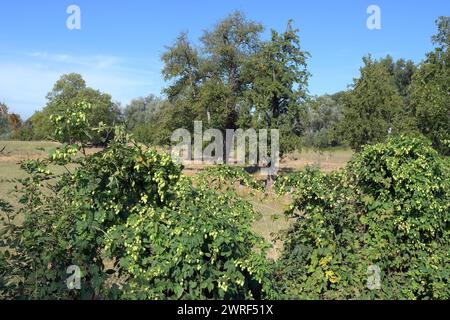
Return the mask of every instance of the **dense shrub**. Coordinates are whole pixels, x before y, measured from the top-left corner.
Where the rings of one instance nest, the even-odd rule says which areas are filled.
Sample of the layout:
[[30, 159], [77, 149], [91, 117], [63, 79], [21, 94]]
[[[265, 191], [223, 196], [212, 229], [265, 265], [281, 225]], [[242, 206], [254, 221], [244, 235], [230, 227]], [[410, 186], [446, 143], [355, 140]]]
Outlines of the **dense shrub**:
[[[448, 160], [442, 160], [428, 142], [420, 138], [401, 137], [390, 139], [387, 143], [366, 147], [343, 171], [327, 174], [311, 168], [293, 175], [281, 178], [275, 183], [278, 193], [292, 192], [293, 202], [288, 214], [297, 220], [285, 236], [285, 248], [275, 273], [280, 291], [288, 298], [355, 299], [377, 298], [394, 299], [450, 299], [450, 177]], [[382, 287], [370, 290], [367, 285], [373, 278], [371, 272], [379, 267]]]
[[[103, 146], [112, 137], [105, 131], [101, 133], [90, 129], [97, 126], [101, 123], [111, 126], [121, 122], [122, 118], [120, 109], [118, 104], [114, 102], [109, 94], [103, 93], [87, 86], [85, 81], [80, 74], [72, 73], [63, 75], [57, 80], [52, 89], [47, 95], [47, 104], [42, 110], [34, 113], [31, 118], [27, 120], [27, 124], [17, 136], [18, 138], [38, 140], [45, 140], [52, 136], [54, 127], [51, 117], [53, 115], [62, 113], [68, 110], [76, 109], [78, 104], [85, 103], [91, 107], [85, 112], [86, 119], [93, 126], [89, 128], [89, 143], [98, 146]], [[64, 135], [64, 142], [71, 143], [70, 137]]]
[[[266, 244], [250, 228], [255, 215], [251, 205], [231, 191], [220, 193], [199, 182], [195, 188], [190, 179], [181, 175], [181, 167], [175, 164], [167, 154], [160, 154], [140, 144], [133, 143], [123, 130], [116, 130], [114, 141], [102, 151], [92, 155], [80, 156], [81, 144], [64, 145], [52, 152], [49, 160], [27, 161], [20, 164], [29, 176], [20, 180], [21, 208], [19, 212], [5, 212], [3, 243], [8, 249], [2, 254], [0, 268], [0, 281], [5, 289], [1, 294], [10, 298], [73, 298], [90, 299], [97, 298], [148, 299], [246, 299], [271, 297], [271, 289], [265, 255]], [[67, 290], [66, 279], [70, 276], [65, 272], [71, 264], [81, 268], [81, 290]], [[75, 116], [73, 137], [82, 137], [84, 118], [81, 112]], [[61, 175], [52, 174], [50, 165], [63, 166], [68, 171]], [[16, 225], [10, 222], [19, 214], [24, 216], [24, 224]], [[64, 132], [61, 126], [56, 129], [60, 134]]]

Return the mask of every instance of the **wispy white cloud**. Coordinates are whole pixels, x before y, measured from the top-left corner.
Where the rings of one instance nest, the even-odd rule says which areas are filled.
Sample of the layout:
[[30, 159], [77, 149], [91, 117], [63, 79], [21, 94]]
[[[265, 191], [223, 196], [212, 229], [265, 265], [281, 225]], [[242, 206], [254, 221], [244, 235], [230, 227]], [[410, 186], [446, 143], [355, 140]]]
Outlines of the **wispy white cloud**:
[[124, 63], [124, 59], [115, 56], [103, 55], [97, 55], [77, 56], [66, 54], [53, 54], [46, 52], [41, 52], [37, 51], [26, 54], [30, 57], [53, 63], [62, 63], [83, 66], [87, 67], [103, 69], [120, 66], [121, 63]]
[[23, 54], [5, 55], [0, 59], [0, 101], [7, 103], [14, 112], [19, 112], [25, 119], [33, 114], [35, 110], [40, 109], [45, 105], [45, 96], [52, 89], [53, 85], [61, 75], [65, 73], [76, 72], [81, 74], [89, 86], [111, 94], [113, 99], [125, 104], [135, 97], [146, 95], [150, 93], [159, 94], [163, 83], [160, 73], [161, 64], [151, 60], [147, 61], [100, 54], [88, 55], [75, 55], [63, 53], [53, 53], [36, 51]]

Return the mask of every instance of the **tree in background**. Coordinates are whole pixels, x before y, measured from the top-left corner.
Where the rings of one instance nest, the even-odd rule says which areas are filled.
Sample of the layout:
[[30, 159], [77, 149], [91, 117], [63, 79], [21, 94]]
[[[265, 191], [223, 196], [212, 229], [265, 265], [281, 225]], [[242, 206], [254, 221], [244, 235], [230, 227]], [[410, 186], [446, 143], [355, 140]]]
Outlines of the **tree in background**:
[[4, 103], [0, 103], [0, 136], [1, 136], [8, 132], [9, 130], [8, 111], [8, 107]]
[[303, 144], [308, 147], [321, 148], [325, 148], [335, 146], [342, 143], [342, 138], [337, 134], [335, 130], [342, 118], [342, 105], [341, 98], [344, 92], [331, 95], [325, 95], [313, 98], [308, 101], [307, 106], [306, 128], [303, 140]]
[[252, 83], [245, 73], [245, 66], [261, 48], [260, 36], [264, 28], [261, 24], [246, 19], [242, 13], [235, 12], [221, 21], [210, 31], [205, 31], [201, 39], [206, 54], [202, 59], [203, 84], [201, 88], [200, 95], [201, 102], [199, 105], [201, 114], [207, 116], [205, 120], [210, 121], [213, 127], [224, 129], [236, 129], [245, 90]]
[[134, 137], [138, 140], [142, 142], [154, 145], [168, 145], [171, 134], [170, 126], [172, 126], [170, 122], [171, 118], [170, 114], [173, 110], [170, 103], [166, 100], [151, 94], [146, 97], [142, 97], [132, 100], [129, 105], [127, 105], [124, 111], [124, 118], [128, 130], [133, 133]]
[[431, 38], [436, 47], [432, 52], [428, 53], [426, 59], [421, 65], [413, 80], [411, 91], [411, 99], [412, 109], [417, 121], [417, 125], [422, 133], [429, 137], [432, 141], [434, 146], [442, 153], [446, 155], [450, 155], [450, 52], [449, 48], [450, 42], [450, 17], [440, 17], [437, 21], [438, 30], [436, 35]]
[[240, 106], [243, 102], [243, 93], [249, 84], [243, 73], [245, 64], [260, 47], [260, 35], [263, 29], [262, 25], [248, 20], [239, 12], [235, 12], [220, 22], [210, 31], [205, 31], [200, 41], [202, 47], [198, 50], [191, 45], [185, 33], [180, 35], [173, 46], [169, 47], [162, 57], [164, 64], [163, 74], [166, 80], [173, 80], [172, 84], [165, 90], [170, 102], [186, 122], [183, 127], [191, 130], [194, 120], [203, 120], [205, 125], [223, 130], [236, 128]]
[[352, 148], [359, 151], [363, 145], [379, 142], [385, 140], [389, 133], [396, 133], [402, 131], [401, 117], [404, 112], [404, 102], [401, 96], [393, 78], [386, 67], [386, 63], [374, 60], [371, 56], [363, 57], [364, 66], [360, 70], [360, 78], [354, 80], [353, 88], [344, 97], [343, 121], [341, 123], [340, 129]]
[[[250, 59], [246, 65], [247, 76], [250, 80], [250, 87], [245, 93], [247, 108], [247, 116], [243, 119], [249, 119], [249, 125], [254, 128], [280, 129], [281, 138], [280, 145], [282, 153], [292, 151], [299, 146], [299, 138], [305, 131], [302, 120], [305, 116], [304, 103], [307, 97], [307, 89], [309, 74], [306, 67], [306, 61], [309, 54], [302, 50], [298, 34], [299, 30], [292, 27], [292, 21], [289, 21], [285, 32], [280, 34], [276, 31], [272, 30], [271, 40], [261, 44], [261, 50]], [[240, 124], [245, 127], [245, 123]]]
[[211, 31], [205, 31], [200, 40], [201, 46], [198, 50], [192, 46], [184, 33], [179, 36], [174, 45], [168, 47], [162, 58], [165, 65], [163, 73], [166, 80], [173, 82], [165, 91], [172, 106], [175, 129], [182, 127], [192, 131], [193, 120], [202, 120], [205, 128], [210, 127], [217, 128], [221, 130], [241, 128], [259, 128], [280, 129], [283, 143], [281, 152], [290, 150], [294, 148], [291, 137], [298, 137], [303, 130], [301, 126], [302, 109], [300, 105], [306, 96], [306, 87], [309, 74], [306, 69], [307, 53], [301, 50], [298, 31], [292, 28], [292, 22], [288, 23], [287, 30], [281, 34], [273, 30], [270, 41], [261, 40], [263, 28], [261, 24], [248, 20], [238, 11], [219, 22]]
[[[71, 108], [80, 103], [85, 102], [91, 105], [91, 109], [87, 116], [89, 121], [93, 126], [97, 126], [102, 122], [108, 126], [112, 125], [120, 120], [120, 110], [118, 105], [111, 100], [111, 96], [86, 86], [85, 82], [81, 75], [74, 73], [62, 75], [55, 84], [52, 90], [47, 96], [47, 105], [43, 110], [35, 113], [31, 118], [32, 136], [33, 139], [45, 139], [49, 137], [53, 131], [53, 125], [50, 119], [50, 115], [59, 113]], [[91, 132], [91, 143], [95, 145], [104, 144], [110, 137], [93, 132]]]
[[126, 107], [124, 111], [124, 117], [126, 120], [127, 128], [131, 131], [140, 125], [145, 124], [151, 121], [157, 112], [158, 113], [162, 108], [165, 102], [164, 100], [152, 94], [151, 94], [146, 97], [140, 97], [132, 100]]
[[413, 61], [401, 59], [394, 61], [392, 57], [389, 54], [386, 58], [380, 59], [380, 63], [384, 63], [393, 80], [398, 92], [403, 99], [403, 109], [401, 122], [398, 123], [399, 127], [399, 132], [410, 133], [418, 131], [414, 113], [413, 113], [411, 105], [411, 97], [410, 88], [414, 75], [417, 71], [417, 67]]
[[394, 78], [394, 82], [398, 90], [400, 95], [406, 99], [409, 95], [409, 87], [412, 81], [414, 75], [417, 70], [417, 67], [412, 60], [408, 60], [400, 59], [396, 61], [389, 55], [384, 58], [379, 60], [379, 62], [385, 65], [390, 75]]
[[9, 113], [7, 105], [3, 103], [0, 103], [0, 138], [1, 136], [8, 137], [15, 137], [22, 124], [21, 116], [15, 113]]

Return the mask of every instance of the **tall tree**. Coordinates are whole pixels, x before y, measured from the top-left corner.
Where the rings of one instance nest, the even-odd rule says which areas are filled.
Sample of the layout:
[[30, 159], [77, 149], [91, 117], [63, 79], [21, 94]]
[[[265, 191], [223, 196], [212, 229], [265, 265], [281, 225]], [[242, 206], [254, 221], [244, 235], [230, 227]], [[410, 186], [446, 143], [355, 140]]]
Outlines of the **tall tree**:
[[[245, 66], [252, 57], [260, 50], [261, 44], [260, 36], [264, 28], [261, 24], [247, 20], [243, 14], [239, 12], [235, 12], [217, 24], [212, 31], [205, 31], [201, 39], [206, 55], [206, 60], [204, 64], [205, 77], [210, 80], [208, 85], [202, 93], [203, 101], [202, 106], [208, 108], [203, 113], [210, 117], [214, 117], [221, 120], [216, 124], [219, 128], [228, 129], [235, 129], [239, 116], [239, 108], [242, 103], [243, 94], [249, 85], [249, 79], [245, 77], [244, 70]], [[215, 93], [220, 92], [219, 98]]]
[[417, 119], [417, 124], [421, 132], [427, 136], [432, 140], [434, 146], [442, 153], [446, 155], [450, 155], [450, 48], [450, 17], [441, 17], [436, 21], [438, 29], [437, 34], [431, 38], [436, 47], [432, 52], [428, 53], [415, 76], [411, 87], [411, 104], [415, 115]]
[[[260, 43], [259, 37], [263, 29], [262, 25], [248, 20], [239, 12], [235, 12], [221, 21], [210, 31], [205, 31], [200, 40], [201, 47], [198, 51], [191, 45], [185, 33], [180, 35], [173, 46], [169, 47], [162, 57], [165, 66], [163, 70], [163, 74], [166, 80], [172, 80], [172, 84], [164, 90], [169, 100], [181, 114], [190, 114], [188, 128], [192, 125], [192, 120], [203, 120], [205, 124], [223, 130], [236, 128], [239, 111], [239, 106], [242, 102], [244, 91], [248, 85], [243, 74], [243, 68], [247, 60], [258, 50]], [[190, 112], [182, 111], [187, 108]]]
[[307, 95], [307, 89], [309, 74], [306, 62], [309, 54], [302, 50], [298, 30], [293, 28], [292, 21], [289, 21], [285, 32], [281, 34], [274, 30], [271, 31], [271, 40], [263, 43], [260, 50], [246, 64], [247, 75], [249, 79], [250, 86], [246, 92], [247, 102], [247, 118], [251, 118], [251, 127], [259, 128], [279, 129], [282, 137], [281, 144], [281, 152], [288, 152], [295, 148], [295, 138], [303, 134], [305, 129], [301, 120], [306, 117], [304, 105]]
[[186, 33], [181, 33], [176, 40], [173, 45], [166, 47], [166, 51], [161, 58], [164, 63], [164, 67], [162, 73], [166, 81], [171, 81], [171, 85], [164, 89], [164, 93], [166, 94], [171, 106], [167, 116], [172, 119], [165, 122], [167, 131], [172, 131], [177, 128], [185, 128], [191, 130], [193, 129], [193, 123], [196, 118], [196, 114], [192, 110], [198, 98], [200, 84], [202, 80], [202, 76], [200, 72], [201, 59], [198, 51], [190, 42]]
[[413, 76], [417, 69], [417, 67], [412, 60], [408, 60], [400, 59], [396, 61], [389, 55], [384, 58], [379, 60], [379, 64], [380, 63], [384, 64], [388, 71], [390, 75], [394, 78], [394, 82], [401, 96], [407, 98], [408, 96], [409, 87], [412, 81]]
[[[73, 107], [80, 102], [85, 102], [91, 105], [91, 110], [87, 115], [90, 124], [95, 127], [101, 122], [107, 125], [111, 125], [118, 121], [120, 117], [120, 111], [118, 105], [112, 102], [110, 95], [88, 87], [80, 74], [73, 73], [63, 75], [55, 84], [51, 92], [47, 93], [47, 105], [41, 112], [37, 112], [32, 118], [32, 122], [35, 139], [44, 139], [50, 136], [53, 131], [53, 125], [50, 119], [50, 116], [64, 111]], [[93, 144], [102, 144], [106, 137], [101, 136], [94, 132], [90, 132]]]
[[309, 147], [324, 148], [337, 145], [342, 142], [339, 135], [336, 135], [335, 129], [341, 120], [342, 116], [342, 107], [339, 96], [343, 94], [340, 92], [334, 95], [325, 95], [309, 99], [307, 103], [307, 115], [305, 121], [305, 133], [303, 139], [303, 144]]
[[164, 67], [162, 71], [165, 80], [169, 80], [173, 81], [171, 85], [164, 90], [170, 101], [195, 98], [198, 90], [198, 85], [200, 81], [200, 64], [198, 51], [193, 47], [189, 41], [187, 33], [181, 33], [172, 46], [167, 46], [166, 51], [161, 58], [164, 63]]
[[297, 31], [290, 21], [284, 34], [272, 31], [271, 38], [267, 42], [261, 39], [263, 28], [261, 24], [248, 20], [241, 12], [235, 12], [216, 24], [212, 30], [205, 31], [200, 40], [200, 48], [196, 49], [189, 41], [185, 33], [181, 34], [162, 56], [165, 65], [163, 72], [166, 80], [172, 80], [171, 84], [165, 91], [172, 106], [173, 113], [178, 115], [174, 122], [190, 130], [194, 120], [202, 120], [205, 127], [217, 128], [221, 130], [241, 128], [276, 128], [281, 130], [282, 149], [292, 148], [291, 137], [300, 135], [303, 129], [301, 125], [302, 110], [301, 105], [306, 96], [306, 88], [309, 74], [306, 69], [306, 61], [308, 54], [302, 50]]
[[401, 131], [400, 120], [403, 113], [403, 100], [399, 93], [394, 80], [386, 67], [386, 64], [375, 60], [370, 56], [363, 58], [364, 65], [360, 70], [360, 77], [354, 80], [353, 88], [344, 98], [343, 120], [341, 123], [341, 130], [352, 148], [359, 151], [363, 145], [382, 141], [391, 133], [395, 133]]

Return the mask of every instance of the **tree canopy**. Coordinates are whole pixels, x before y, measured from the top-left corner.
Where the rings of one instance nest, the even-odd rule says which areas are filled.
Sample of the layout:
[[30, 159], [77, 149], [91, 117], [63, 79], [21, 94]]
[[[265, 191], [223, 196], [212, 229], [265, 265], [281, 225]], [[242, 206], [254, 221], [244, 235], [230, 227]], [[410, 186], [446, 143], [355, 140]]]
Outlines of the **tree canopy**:
[[[212, 30], [206, 30], [200, 40], [200, 47], [196, 48], [189, 41], [186, 33], [182, 33], [161, 57], [165, 65], [163, 71], [166, 80], [173, 81], [165, 91], [176, 115], [185, 128], [192, 129], [193, 120], [202, 120], [205, 127], [213, 127], [221, 130], [241, 128], [269, 128], [278, 129], [286, 135], [298, 137], [302, 132], [301, 122], [302, 112], [302, 103], [306, 96], [309, 73], [306, 69], [306, 61], [308, 54], [302, 50], [297, 29], [293, 28], [291, 20], [288, 22], [286, 30], [282, 33], [272, 30], [270, 40], [264, 41], [261, 37], [264, 29], [261, 24], [248, 20], [241, 12], [235, 12], [216, 24]], [[290, 140], [287, 136], [281, 145], [282, 151], [291, 150], [296, 147], [285, 143]]]
[[344, 99], [344, 107], [343, 112], [344, 116], [341, 126], [342, 133], [346, 138], [353, 149], [360, 150], [363, 145], [383, 141], [391, 133], [395, 133], [401, 131], [401, 117], [404, 112], [404, 102], [400, 94], [393, 77], [389, 72], [385, 61], [380, 61], [374, 60], [370, 55], [363, 58], [364, 65], [360, 70], [360, 77], [354, 80], [352, 90], [347, 93]]
[[433, 52], [428, 53], [426, 58], [420, 66], [413, 80], [411, 88], [411, 105], [416, 118], [418, 127], [422, 133], [429, 137], [433, 141], [433, 145], [439, 149], [443, 154], [450, 155], [450, 51], [449, 47], [450, 43], [450, 17], [441, 17], [436, 21], [438, 30], [436, 35], [431, 38], [436, 47]]
[[[50, 116], [66, 110], [71, 109], [77, 104], [84, 102], [91, 105], [91, 110], [87, 115], [89, 122], [93, 127], [97, 126], [102, 122], [107, 125], [112, 125], [120, 120], [120, 110], [117, 104], [112, 101], [110, 95], [88, 87], [80, 74], [73, 73], [62, 75], [54, 85], [53, 89], [47, 95], [47, 104], [43, 110], [35, 113], [31, 119], [31, 124], [33, 129], [32, 134], [34, 139], [48, 139], [53, 131], [53, 125]], [[105, 143], [106, 136], [100, 136], [94, 132], [91, 132], [91, 144], [101, 144]]]

